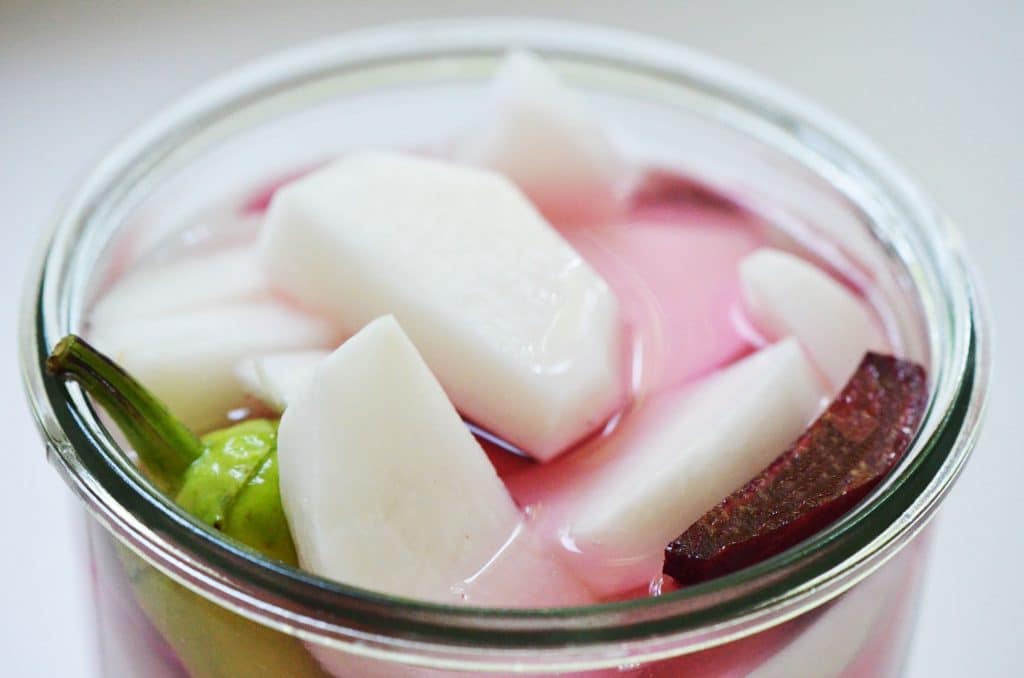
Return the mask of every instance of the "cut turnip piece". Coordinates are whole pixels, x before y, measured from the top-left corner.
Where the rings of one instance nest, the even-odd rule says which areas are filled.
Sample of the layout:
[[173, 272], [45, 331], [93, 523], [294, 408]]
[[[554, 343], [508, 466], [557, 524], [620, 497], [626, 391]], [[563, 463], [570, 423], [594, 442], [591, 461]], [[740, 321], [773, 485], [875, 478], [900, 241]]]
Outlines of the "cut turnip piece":
[[302, 566], [314, 573], [351, 585], [422, 600], [483, 605], [556, 604], [587, 599], [584, 591], [552, 560], [544, 558], [502, 482], [417, 351], [392, 316], [373, 321], [328, 357], [285, 410], [278, 435], [282, 500]]
[[317, 368], [328, 355], [330, 351], [318, 350], [308, 350], [272, 354], [245, 359], [236, 366], [236, 374], [246, 392], [279, 412], [283, 411], [294, 396], [312, 377]]
[[764, 248], [746, 257], [740, 264], [741, 283], [747, 308], [757, 326], [773, 340], [792, 335], [799, 339], [813, 362], [826, 378], [833, 392], [838, 392], [849, 380], [867, 351], [888, 352], [888, 345], [875, 320], [864, 303], [830, 276], [799, 257], [776, 249]]
[[462, 136], [455, 141], [454, 156], [459, 161], [496, 170], [515, 182], [547, 216], [558, 223], [600, 220], [616, 213], [630, 175], [629, 168], [581, 97], [564, 85], [553, 71], [534, 55], [522, 50], [508, 53], [490, 85], [485, 104]]
[[[563, 506], [552, 512], [566, 511], [568, 531], [562, 538], [579, 554], [578, 573], [597, 593], [611, 595], [642, 586], [660, 571], [663, 545], [756, 474], [799, 436], [821, 408], [825, 396], [812, 368], [795, 340], [789, 339], [765, 349], [737, 363], [680, 394], [672, 394], [653, 404], [613, 444], [620, 450], [581, 473]], [[592, 456], [596, 458], [606, 452], [598, 449]]]
[[506, 179], [490, 172], [392, 153], [353, 154], [282, 189], [272, 203], [263, 242], [264, 261], [272, 284], [309, 307], [321, 311], [352, 332], [379, 315], [394, 313], [463, 415], [542, 460], [549, 459], [605, 421], [622, 401], [620, 327], [617, 300], [605, 283]]
[[150, 318], [94, 328], [90, 340], [161, 399], [175, 415], [196, 431], [204, 431], [223, 422], [227, 411], [244, 403], [244, 391], [233, 369], [242, 360], [264, 354], [296, 349], [327, 348], [336, 347], [343, 335], [330, 323], [301, 312], [279, 302], [264, 301]]
[[246, 244], [163, 263], [137, 267], [118, 279], [111, 289], [94, 305], [89, 322], [98, 327], [174, 313], [213, 308], [230, 304], [257, 300], [268, 295], [269, 290], [265, 281], [256, 244]]

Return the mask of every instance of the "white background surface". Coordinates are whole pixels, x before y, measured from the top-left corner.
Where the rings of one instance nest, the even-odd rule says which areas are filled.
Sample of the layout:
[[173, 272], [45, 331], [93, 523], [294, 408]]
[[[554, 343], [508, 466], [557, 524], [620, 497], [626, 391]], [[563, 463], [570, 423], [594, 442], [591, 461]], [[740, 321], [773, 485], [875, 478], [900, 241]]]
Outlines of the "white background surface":
[[[889, 2], [827, 3], [791, 0], [783, 2], [647, 2], [563, 4], [544, 2], [515, 2], [516, 13], [554, 15], [638, 30], [683, 42], [753, 68], [823, 104], [862, 129], [896, 157], [958, 223], [989, 292], [998, 351], [987, 426], [974, 459], [940, 515], [934, 554], [908, 672], [913, 677], [1020, 675], [1024, 533], [1018, 521], [1024, 462], [1019, 406], [1024, 369], [1024, 323], [1021, 312], [1024, 277], [1019, 235], [1024, 181], [1024, 2]], [[70, 494], [44, 460], [43, 451], [23, 401], [15, 358], [15, 319], [25, 263], [41, 230], [75, 180], [117, 136], [200, 82], [244, 61], [314, 37], [396, 19], [512, 12], [499, 3], [403, 2], [241, 3], [86, 3], [0, 0], [0, 317], [0, 400], [6, 412], [0, 497], [3, 537], [0, 579], [0, 675], [94, 677], [93, 634], [83, 563], [76, 548], [79, 524]]]

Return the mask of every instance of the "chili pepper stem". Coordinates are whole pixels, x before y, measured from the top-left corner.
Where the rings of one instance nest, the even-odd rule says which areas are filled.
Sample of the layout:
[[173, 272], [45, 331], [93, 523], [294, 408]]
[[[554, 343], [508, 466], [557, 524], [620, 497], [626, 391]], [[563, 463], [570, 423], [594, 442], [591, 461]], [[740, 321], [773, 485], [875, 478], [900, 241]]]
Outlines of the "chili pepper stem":
[[204, 451], [203, 443], [184, 424], [172, 415], [161, 401], [107, 357], [77, 335], [68, 335], [57, 344], [46, 361], [46, 371], [53, 376], [76, 381], [115, 421], [155, 482], [166, 490], [174, 492], [180, 486], [185, 470]]

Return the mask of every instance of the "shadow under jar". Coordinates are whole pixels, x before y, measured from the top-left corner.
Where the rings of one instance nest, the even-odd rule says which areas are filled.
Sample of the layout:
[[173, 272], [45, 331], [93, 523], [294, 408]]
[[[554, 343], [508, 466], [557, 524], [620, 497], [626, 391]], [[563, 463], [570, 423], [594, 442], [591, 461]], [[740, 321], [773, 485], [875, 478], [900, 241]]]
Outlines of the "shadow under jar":
[[[537, 22], [486, 21], [396, 27], [345, 36], [271, 58], [198, 91], [131, 136], [99, 165], [69, 202], [32, 274], [22, 313], [21, 358], [29, 397], [52, 461], [84, 505], [104, 676], [322, 675], [370, 676], [514, 674], [602, 676], [885, 676], [898, 674], [905, 655], [927, 546], [922, 531], [961, 470], [976, 437], [988, 373], [986, 327], [955, 236], [938, 212], [880, 153], [829, 116], [750, 75], [672, 45], [609, 30]], [[579, 608], [511, 610], [448, 607], [400, 599], [331, 582], [268, 560], [208, 530], [165, 498], [140, 474], [78, 388], [46, 377], [42, 362], [59, 337], [85, 327], [89, 304], [106, 282], [132, 263], [180, 239], [180, 223], [195, 212], [293, 170], [309, 167], [353, 148], [429, 149], [454, 133], [507, 47], [534, 49], [587, 98], [631, 157], [643, 165], [671, 168], [741, 203], [822, 261], [851, 261], [865, 277], [902, 354], [927, 366], [931, 388], [929, 408], [913, 446], [893, 473], [856, 509], [820, 534], [765, 562], [706, 583], [653, 597]]]

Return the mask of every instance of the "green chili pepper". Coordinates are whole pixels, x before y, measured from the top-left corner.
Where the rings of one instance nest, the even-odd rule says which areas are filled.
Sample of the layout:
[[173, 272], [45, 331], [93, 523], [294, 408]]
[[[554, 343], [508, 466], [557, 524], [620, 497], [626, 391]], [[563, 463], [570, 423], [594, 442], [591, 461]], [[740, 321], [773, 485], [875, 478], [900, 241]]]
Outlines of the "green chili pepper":
[[[151, 480], [187, 511], [209, 525], [268, 556], [293, 564], [298, 562], [280, 501], [277, 471], [277, 421], [251, 420], [197, 437], [154, 396], [127, 373], [79, 337], [70, 336], [59, 342], [46, 363], [50, 374], [75, 381], [111, 416], [139, 457], [141, 465]], [[252, 674], [320, 676], [326, 675], [298, 640], [243, 618], [212, 603], [169, 578], [114, 540], [112, 544], [141, 607], [176, 653], [190, 675], [221, 678]]]
[[298, 560], [280, 499], [278, 458], [276, 451], [267, 456], [255, 474], [236, 496], [232, 510], [228, 512], [223, 530], [240, 541], [271, 557], [295, 565]]
[[122, 369], [80, 337], [71, 334], [58, 343], [46, 363], [47, 371], [56, 376], [77, 381], [87, 393], [108, 412], [133, 447], [149, 477], [189, 513], [227, 535], [271, 557], [295, 565], [297, 558], [280, 500], [277, 459], [277, 422], [263, 419], [246, 421], [205, 435], [200, 439], [170, 413], [162, 402]]

